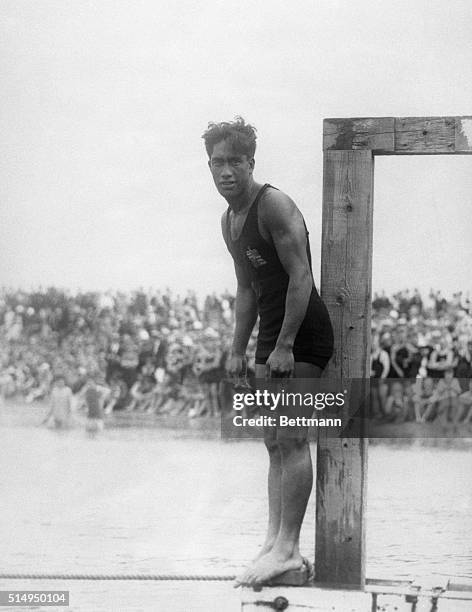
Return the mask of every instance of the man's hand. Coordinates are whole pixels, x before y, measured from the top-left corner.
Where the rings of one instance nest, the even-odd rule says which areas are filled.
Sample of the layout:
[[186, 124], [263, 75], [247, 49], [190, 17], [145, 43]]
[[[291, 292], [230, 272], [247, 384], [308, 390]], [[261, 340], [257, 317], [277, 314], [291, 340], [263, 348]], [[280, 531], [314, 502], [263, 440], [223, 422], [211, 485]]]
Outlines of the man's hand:
[[236, 354], [232, 354], [229, 359], [226, 365], [226, 369], [229, 377], [233, 380], [234, 384], [240, 383], [240, 379], [244, 378], [246, 374], [247, 364], [245, 355]]
[[276, 346], [269, 356], [266, 363], [266, 378], [288, 378], [294, 376], [294, 359], [293, 350], [288, 348], [278, 347]]

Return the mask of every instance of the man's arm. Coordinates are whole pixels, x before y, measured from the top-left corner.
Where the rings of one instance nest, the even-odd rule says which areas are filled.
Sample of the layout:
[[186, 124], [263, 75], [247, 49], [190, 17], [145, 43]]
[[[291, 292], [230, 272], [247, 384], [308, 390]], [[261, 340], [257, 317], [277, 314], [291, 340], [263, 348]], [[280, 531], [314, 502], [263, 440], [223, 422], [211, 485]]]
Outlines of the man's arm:
[[[230, 358], [227, 365], [228, 374], [238, 377], [244, 375], [245, 365], [245, 355], [248, 343], [257, 318], [257, 305], [256, 296], [250, 282], [241, 266], [236, 262], [234, 262], [235, 271], [237, 280], [237, 288], [235, 304], [235, 327]], [[226, 234], [226, 213], [223, 214], [221, 221], [222, 231], [225, 242], [228, 247], [228, 238]]]
[[239, 267], [235, 262], [236, 275], [238, 280], [235, 304], [235, 327], [231, 351], [232, 355], [237, 355], [244, 356], [247, 348], [248, 342], [257, 319], [257, 307], [256, 296], [251, 286], [241, 281], [242, 276]]
[[261, 221], [264, 229], [268, 231], [275, 247], [280, 260], [289, 277], [289, 281], [286, 298], [284, 319], [279, 334], [275, 348], [267, 360], [267, 374], [279, 376], [293, 376], [294, 366], [293, 347], [296, 336], [306, 314], [313, 285], [313, 279], [307, 255], [307, 242], [306, 231], [302, 216], [295, 204], [290, 198], [281, 192], [276, 191], [269, 194], [263, 201], [261, 208]]

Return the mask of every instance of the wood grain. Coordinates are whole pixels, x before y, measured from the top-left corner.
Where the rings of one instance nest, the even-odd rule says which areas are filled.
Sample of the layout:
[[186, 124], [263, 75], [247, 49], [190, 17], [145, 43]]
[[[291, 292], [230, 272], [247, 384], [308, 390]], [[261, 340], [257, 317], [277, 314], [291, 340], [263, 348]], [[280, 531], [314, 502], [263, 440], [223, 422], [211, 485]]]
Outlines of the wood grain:
[[358, 118], [336, 119], [325, 119], [323, 125], [323, 150], [371, 150], [377, 153], [393, 153], [394, 149], [394, 118]]
[[[341, 380], [345, 387], [350, 385], [349, 379], [369, 379], [370, 334], [374, 157], [372, 151], [324, 151], [323, 221], [321, 293], [330, 313], [335, 333], [335, 352], [326, 376]], [[320, 430], [317, 447], [315, 577], [318, 583], [343, 584], [362, 587], [365, 579], [365, 503], [367, 476], [367, 438], [331, 438]]]
[[425, 118], [408, 117], [404, 118], [395, 118], [395, 153], [421, 154], [436, 154], [453, 153], [455, 150], [455, 117], [443, 117]]
[[409, 117], [331, 118], [325, 119], [323, 123], [323, 150], [370, 150], [376, 155], [393, 155], [472, 154], [472, 116], [445, 116], [443, 117]]

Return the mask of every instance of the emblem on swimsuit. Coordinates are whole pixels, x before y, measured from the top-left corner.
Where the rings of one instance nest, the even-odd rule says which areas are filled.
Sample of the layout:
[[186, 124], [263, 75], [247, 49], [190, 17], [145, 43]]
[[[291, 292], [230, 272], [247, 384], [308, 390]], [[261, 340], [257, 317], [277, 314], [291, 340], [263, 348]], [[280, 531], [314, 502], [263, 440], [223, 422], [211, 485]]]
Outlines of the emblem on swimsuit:
[[246, 255], [249, 260], [253, 266], [254, 268], [258, 268], [262, 266], [267, 264], [267, 263], [262, 257], [257, 250], [258, 249], [251, 249], [249, 246], [246, 251]]

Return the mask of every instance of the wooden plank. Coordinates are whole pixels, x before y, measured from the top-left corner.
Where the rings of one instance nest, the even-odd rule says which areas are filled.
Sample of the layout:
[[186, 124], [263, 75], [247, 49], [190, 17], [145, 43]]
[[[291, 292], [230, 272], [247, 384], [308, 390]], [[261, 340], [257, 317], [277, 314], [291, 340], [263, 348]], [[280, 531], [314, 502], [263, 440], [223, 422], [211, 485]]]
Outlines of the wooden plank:
[[[395, 610], [399, 612], [411, 612], [412, 608], [418, 612], [430, 612], [433, 596], [438, 604], [436, 609], [440, 612], [449, 612], [470, 611], [470, 599], [460, 594], [435, 593], [428, 589], [424, 591], [420, 589], [411, 591], [404, 589], [379, 591], [375, 593], [363, 591], [321, 588], [314, 586], [312, 587], [281, 587], [263, 588], [260, 592], [249, 589], [243, 589], [241, 599], [243, 612], [260, 612], [265, 609], [281, 609], [287, 612], [369, 612], [373, 609], [386, 610]], [[414, 608], [411, 602], [406, 601], [405, 595], [416, 596], [418, 601]], [[374, 596], [375, 608], [372, 606]], [[281, 607], [277, 608], [278, 603]]]
[[455, 153], [455, 124], [456, 122], [454, 117], [432, 117], [428, 118], [420, 117], [405, 117], [403, 118], [395, 118], [395, 153], [422, 154], [434, 154]]
[[467, 117], [455, 117], [455, 153], [472, 153], [472, 116]]
[[367, 586], [365, 591], [327, 588], [312, 584], [304, 587], [264, 587], [259, 591], [244, 587], [241, 592], [242, 612], [260, 612], [266, 609], [280, 609], [289, 612], [369, 612], [373, 609], [391, 610], [411, 612], [413, 603], [406, 601], [405, 595], [416, 596], [417, 600], [414, 609], [420, 612], [430, 612], [433, 598], [437, 601], [437, 610], [441, 612], [449, 612], [470, 611], [470, 599], [469, 594], [440, 592], [419, 587], [415, 588], [407, 583], [397, 587], [387, 584], [394, 581], [385, 581], [385, 588], [380, 587], [383, 581], [377, 580], [378, 587]]
[[426, 154], [472, 154], [472, 116], [447, 116], [443, 117], [412, 117], [328, 118], [323, 121], [323, 150], [370, 150], [377, 155]]
[[371, 151], [326, 151], [324, 155], [324, 167], [321, 290], [332, 319], [335, 332], [335, 353], [329, 367], [329, 374], [351, 378], [369, 378], [370, 372], [368, 342], [370, 338], [372, 247], [373, 223], [373, 179], [374, 159]]
[[[358, 591], [344, 591], [325, 589], [314, 587], [264, 587], [262, 591], [256, 592], [251, 589], [243, 589], [242, 596], [242, 612], [261, 612], [265, 610], [281, 609], [287, 612], [347, 612], [368, 612], [371, 608], [372, 595]], [[282, 598], [288, 602], [288, 607], [275, 607], [277, 598]]]
[[323, 123], [323, 150], [371, 150], [378, 154], [394, 153], [394, 119], [389, 117], [383, 118], [367, 118], [325, 119]]
[[[324, 155], [323, 216], [321, 293], [330, 313], [335, 333], [335, 351], [327, 373], [327, 377], [344, 380], [369, 378], [372, 246], [373, 212], [373, 178], [374, 160], [372, 151], [328, 151]], [[365, 579], [365, 511], [367, 452], [367, 438], [327, 438], [327, 432], [319, 430], [317, 450], [315, 576], [317, 583], [348, 585], [363, 587]]]

